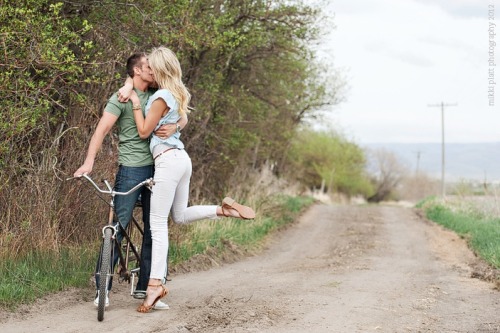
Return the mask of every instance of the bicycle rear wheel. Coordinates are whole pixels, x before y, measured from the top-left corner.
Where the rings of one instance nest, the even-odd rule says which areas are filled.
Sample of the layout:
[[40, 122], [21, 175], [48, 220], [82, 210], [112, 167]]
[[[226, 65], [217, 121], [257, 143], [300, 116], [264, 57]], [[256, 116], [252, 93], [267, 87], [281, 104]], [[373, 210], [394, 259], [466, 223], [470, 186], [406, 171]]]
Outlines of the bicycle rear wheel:
[[106, 303], [107, 293], [107, 289], [109, 281], [111, 274], [111, 264], [112, 236], [113, 232], [112, 228], [105, 228], [103, 232], [103, 244], [102, 248], [100, 268], [98, 273], [100, 282], [99, 281], [98, 304], [98, 315], [97, 317], [98, 321], [102, 321], [104, 318], [104, 314]]

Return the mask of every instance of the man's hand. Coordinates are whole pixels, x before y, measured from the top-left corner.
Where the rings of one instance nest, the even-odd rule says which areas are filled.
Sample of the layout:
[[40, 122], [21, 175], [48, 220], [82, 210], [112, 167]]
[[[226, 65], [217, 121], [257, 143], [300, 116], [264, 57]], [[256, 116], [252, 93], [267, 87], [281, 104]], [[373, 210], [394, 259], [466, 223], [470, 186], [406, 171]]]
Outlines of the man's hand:
[[76, 177], [80, 177], [83, 175], [89, 174], [92, 170], [93, 166], [89, 164], [85, 163], [78, 169], [78, 170], [74, 172], [73, 176]]
[[177, 124], [163, 124], [158, 130], [154, 131], [154, 134], [161, 139], [166, 139], [177, 132]]

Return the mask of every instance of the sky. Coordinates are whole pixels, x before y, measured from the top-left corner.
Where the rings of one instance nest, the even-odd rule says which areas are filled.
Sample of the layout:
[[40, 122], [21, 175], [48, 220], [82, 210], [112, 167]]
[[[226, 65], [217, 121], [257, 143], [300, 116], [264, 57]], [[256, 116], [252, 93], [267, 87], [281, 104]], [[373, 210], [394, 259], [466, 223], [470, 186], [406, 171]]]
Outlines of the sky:
[[[500, 142], [500, 63], [500, 46], [491, 47], [495, 54], [490, 59], [490, 40], [500, 44], [500, 0], [330, 0], [321, 11], [331, 18], [326, 25], [325, 33], [317, 47], [318, 57], [335, 68], [345, 80], [347, 86], [343, 94], [344, 101], [328, 109], [327, 121], [359, 144], [379, 143], [440, 143], [442, 139], [442, 108], [429, 105], [450, 104], [444, 108], [444, 134], [446, 143]], [[491, 98], [487, 95], [493, 86], [493, 105], [489, 105]]]

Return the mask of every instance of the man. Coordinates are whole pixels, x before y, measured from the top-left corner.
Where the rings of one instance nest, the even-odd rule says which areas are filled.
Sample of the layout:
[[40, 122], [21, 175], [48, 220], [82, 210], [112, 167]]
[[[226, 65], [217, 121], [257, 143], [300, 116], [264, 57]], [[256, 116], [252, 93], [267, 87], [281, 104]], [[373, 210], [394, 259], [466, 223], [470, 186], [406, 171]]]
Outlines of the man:
[[[86, 158], [82, 166], [74, 173], [75, 177], [92, 172], [95, 159], [104, 139], [116, 122], [119, 127], [119, 168], [116, 176], [115, 185], [115, 191], [125, 192], [144, 180], [153, 177], [153, 159], [149, 149], [149, 140], [143, 140], [139, 137], [133, 115], [133, 106], [131, 102], [121, 103], [118, 99], [118, 94], [113, 94], [106, 106], [102, 116], [90, 141]], [[144, 229], [144, 233], [141, 254], [140, 276], [136, 287], [136, 291], [145, 293], [151, 268], [151, 250], [152, 244], [149, 220], [150, 208], [150, 191], [144, 188], [126, 196], [116, 196], [114, 200], [116, 216], [124, 228], [128, 225], [136, 202], [141, 194]], [[152, 92], [148, 88], [154, 83], [151, 69], [148, 64], [145, 54], [133, 54], [127, 61], [127, 72], [132, 81], [133, 87], [139, 97], [143, 110]], [[159, 130], [158, 135], [167, 137], [184, 127], [187, 123], [187, 118], [183, 118], [176, 124], [166, 125]], [[159, 302], [154, 309], [167, 309], [168, 305]], [[118, 252], [114, 250], [115, 256], [113, 263], [115, 266], [118, 259]], [[121, 243], [123, 236], [118, 233], [117, 238], [118, 244]], [[97, 291], [99, 288], [99, 279], [96, 275]], [[109, 298], [106, 294], [106, 306], [109, 306]], [[97, 306], [98, 296], [93, 303]], [[108, 291], [112, 288], [110, 283]]]

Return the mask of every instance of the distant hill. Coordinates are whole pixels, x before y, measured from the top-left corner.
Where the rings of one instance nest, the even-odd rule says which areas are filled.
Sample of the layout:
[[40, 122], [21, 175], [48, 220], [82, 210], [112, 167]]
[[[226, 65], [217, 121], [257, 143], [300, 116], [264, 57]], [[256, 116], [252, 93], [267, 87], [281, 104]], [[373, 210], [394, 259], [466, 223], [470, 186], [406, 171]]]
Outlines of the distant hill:
[[[445, 145], [445, 177], [446, 181], [472, 180], [494, 182], [500, 182], [500, 142], [494, 143], [450, 143]], [[417, 172], [417, 160], [419, 171], [424, 173], [431, 177], [441, 179], [441, 143], [377, 143], [362, 145], [366, 149], [377, 149], [382, 148], [392, 152], [413, 172]]]

